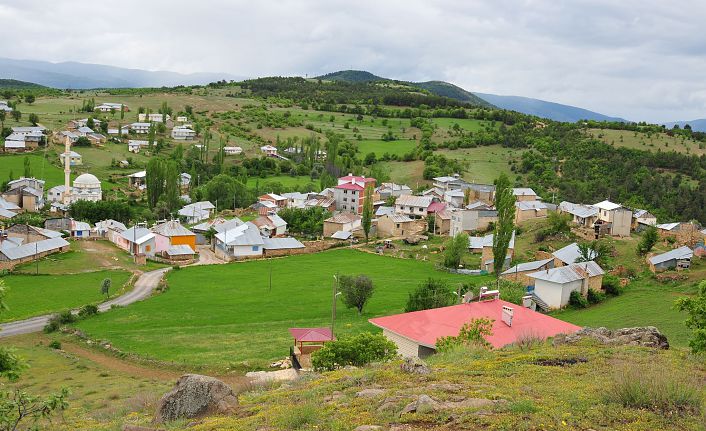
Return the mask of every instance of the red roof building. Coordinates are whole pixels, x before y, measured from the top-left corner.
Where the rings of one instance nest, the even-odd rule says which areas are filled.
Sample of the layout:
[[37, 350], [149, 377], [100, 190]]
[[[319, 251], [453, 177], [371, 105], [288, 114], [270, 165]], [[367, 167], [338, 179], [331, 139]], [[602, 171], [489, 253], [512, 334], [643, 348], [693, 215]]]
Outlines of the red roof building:
[[363, 209], [365, 198], [365, 192], [367, 188], [375, 188], [376, 182], [375, 178], [370, 178], [362, 176], [355, 176], [351, 174], [338, 178], [338, 185], [333, 188], [334, 199], [336, 203], [336, 210], [341, 211], [352, 212], [357, 214], [361, 214]]
[[462, 326], [473, 319], [482, 318], [489, 318], [494, 320], [492, 332], [486, 339], [494, 348], [499, 348], [515, 343], [522, 337], [529, 336], [545, 339], [561, 333], [573, 333], [581, 329], [580, 327], [499, 299], [467, 303], [445, 307], [400, 314], [370, 319], [370, 323], [383, 329], [384, 335], [398, 346], [398, 353], [406, 357], [425, 357], [436, 352], [436, 341], [441, 337], [458, 335]]

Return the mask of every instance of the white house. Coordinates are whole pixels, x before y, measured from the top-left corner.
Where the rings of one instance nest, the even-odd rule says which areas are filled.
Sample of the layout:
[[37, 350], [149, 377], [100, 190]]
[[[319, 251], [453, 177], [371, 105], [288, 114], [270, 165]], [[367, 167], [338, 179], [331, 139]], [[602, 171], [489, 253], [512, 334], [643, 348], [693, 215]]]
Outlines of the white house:
[[530, 279], [534, 279], [534, 294], [551, 309], [557, 308], [561, 308], [568, 305], [571, 292], [578, 291], [584, 296], [588, 293], [588, 288], [600, 288], [602, 279], [604, 272], [600, 266], [593, 261], [589, 261], [545, 270], [532, 273], [527, 275]]
[[137, 134], [148, 134], [151, 126], [151, 123], [145, 122], [136, 122], [129, 125], [130, 130]]
[[149, 142], [145, 140], [128, 140], [128, 151], [134, 153], [138, 153], [143, 149], [148, 147], [149, 146]]
[[172, 138], [176, 140], [193, 140], [196, 136], [196, 132], [189, 127], [185, 126], [177, 126], [172, 129], [171, 134]]
[[210, 201], [202, 201], [200, 202], [192, 203], [185, 206], [178, 211], [179, 216], [185, 218], [187, 224], [191, 224], [198, 223], [211, 217], [216, 207]]
[[[82, 156], [78, 153], [74, 151], [71, 151], [69, 157], [69, 162], [70, 166], [74, 166], [83, 164], [82, 163]], [[60, 158], [62, 166], [64, 165], [65, 157], [66, 157], [65, 153], [60, 153]]]
[[237, 155], [242, 154], [243, 150], [241, 147], [237, 146], [226, 146], [222, 148], [224, 149], [223, 150], [226, 155]]
[[262, 236], [266, 237], [279, 236], [286, 234], [287, 222], [276, 214], [266, 215], [260, 216], [251, 222], [258, 227]]
[[264, 249], [264, 241], [257, 226], [250, 222], [244, 224], [231, 229], [220, 232], [215, 235], [215, 251], [217, 256], [223, 259], [236, 259], [246, 257], [261, 256]]
[[402, 214], [414, 217], [427, 217], [429, 207], [433, 202], [433, 198], [429, 196], [402, 195], [397, 198], [395, 202], [395, 212], [398, 214]]
[[277, 148], [271, 145], [266, 145], [261, 147], [260, 148], [261, 152], [268, 156], [277, 156]]
[[113, 112], [111, 111], [119, 112], [122, 110], [128, 111], [129, 110], [127, 106], [121, 103], [119, 103], [105, 102], [95, 107], [95, 110], [97, 110], [101, 112]]
[[[149, 114], [141, 113], [139, 114], [138, 115], [138, 121], [141, 122], [155, 122], [160, 123], [165, 122], [165, 118], [164, 118], [163, 114], [157, 113], [151, 113]], [[168, 121], [172, 118], [167, 113], [166, 117], [166, 121]]]

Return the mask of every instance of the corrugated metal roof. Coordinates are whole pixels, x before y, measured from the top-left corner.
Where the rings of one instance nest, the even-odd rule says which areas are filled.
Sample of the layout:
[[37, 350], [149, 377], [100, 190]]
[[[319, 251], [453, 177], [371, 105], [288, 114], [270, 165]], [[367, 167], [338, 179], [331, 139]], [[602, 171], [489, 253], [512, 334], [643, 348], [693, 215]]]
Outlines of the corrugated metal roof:
[[340, 212], [325, 220], [325, 222], [342, 224], [345, 223], [349, 223], [361, 219], [361, 217], [356, 214], [349, 212]]
[[596, 216], [598, 215], [598, 208], [589, 205], [577, 204], [572, 203], [567, 201], [564, 201], [559, 204], [559, 210], [573, 215], [580, 218], [586, 218]]
[[331, 235], [331, 238], [342, 240], [346, 240], [350, 238], [353, 234], [349, 231], [346, 231], [340, 230]]
[[528, 277], [559, 284], [563, 284], [583, 279], [587, 275], [591, 277], [605, 274], [600, 266], [593, 261], [570, 264], [569, 265], [528, 274]]
[[91, 230], [91, 228], [90, 224], [85, 222], [79, 221], [72, 221], [71, 231], [84, 231]]
[[216, 235], [217, 240], [224, 243], [228, 246], [237, 246], [260, 245], [264, 244], [263, 238], [260, 234], [259, 229], [252, 222], [248, 222], [234, 229], [221, 232]]
[[0, 253], [6, 256], [7, 259], [11, 261], [33, 256], [37, 254], [55, 250], [64, 247], [69, 246], [68, 242], [62, 238], [52, 238], [5, 249], [0, 250]]
[[174, 245], [170, 246], [167, 250], [167, 254], [171, 256], [188, 255], [194, 255], [194, 252], [191, 247], [185, 244], [181, 244], [179, 245]]
[[513, 274], [517, 272], [522, 272], [527, 271], [536, 270], [542, 267], [554, 259], [548, 258], [550, 259], [546, 259], [528, 262], [518, 264], [503, 272], [502, 275], [506, 275]]
[[[492, 247], [493, 243], [493, 239], [494, 235], [493, 234], [489, 234], [481, 237], [469, 237], [469, 248], [474, 249], [479, 249], [485, 247]], [[515, 232], [514, 230], [508, 247], [510, 249], [514, 249], [515, 241]]]
[[539, 201], [519, 201], [515, 204], [518, 209], [523, 211], [528, 210], [533, 210], [537, 211], [545, 209], [547, 209], [547, 207], [543, 202]]
[[680, 225], [679, 221], [674, 223], [657, 224], [659, 225], [655, 226], [659, 229], [670, 231]]
[[536, 195], [535, 191], [531, 188], [513, 188], [513, 195], [516, 196], [536, 196]]
[[161, 224], [153, 226], [152, 231], [156, 233], [166, 237], [181, 236], [192, 236], [195, 234], [193, 232], [181, 225], [181, 223], [175, 220], [171, 220]]
[[7, 210], [17, 210], [21, 209], [19, 206], [14, 203], [7, 201], [1, 197], [0, 198], [0, 208]]
[[[576, 262], [581, 256], [578, 244], [574, 242], [552, 253], [554, 256], [566, 264], [572, 264]], [[595, 251], [591, 250], [590, 258], [595, 258]]]
[[605, 200], [600, 202], [593, 205], [593, 206], [602, 210], [611, 211], [623, 207], [620, 205], [607, 200]]
[[391, 222], [398, 223], [402, 223], [413, 222], [414, 220], [407, 216], [403, 214], [389, 214], [391, 215], [386, 215], [382, 217], [387, 217], [393, 221]]
[[303, 244], [296, 239], [289, 237], [284, 238], [263, 238], [264, 248], [268, 250], [296, 249], [305, 248], [304, 244]]
[[17, 214], [4, 208], [0, 207], [0, 217], [2, 217], [6, 219], [10, 219], [17, 215]]
[[669, 251], [649, 258], [650, 263], [655, 265], [673, 260], [686, 259], [691, 259], [693, 256], [693, 250], [687, 246], [683, 246]]
[[401, 195], [397, 198], [395, 202], [396, 205], [417, 207], [428, 208], [432, 203], [434, 199], [430, 196]]
[[378, 217], [385, 215], [387, 215], [394, 214], [395, 208], [393, 207], [381, 206], [376, 210], [375, 215]]

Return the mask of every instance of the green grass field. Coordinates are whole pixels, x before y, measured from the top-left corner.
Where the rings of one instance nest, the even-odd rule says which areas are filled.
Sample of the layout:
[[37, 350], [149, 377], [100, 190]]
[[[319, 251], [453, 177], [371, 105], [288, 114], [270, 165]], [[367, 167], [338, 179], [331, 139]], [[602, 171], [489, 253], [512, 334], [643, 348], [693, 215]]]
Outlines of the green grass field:
[[91, 303], [98, 303], [105, 299], [100, 290], [101, 281], [106, 278], [112, 278], [111, 296], [121, 293], [123, 285], [129, 280], [130, 273], [123, 271], [98, 271], [89, 273], [56, 275], [9, 275], [2, 277], [8, 290], [5, 302], [9, 309], [0, 315], [0, 321], [11, 321], [82, 306]]
[[414, 150], [417, 144], [417, 142], [413, 140], [397, 140], [393, 141], [373, 140], [363, 140], [361, 141], [356, 141], [357, 146], [361, 157], [365, 157], [369, 153], [375, 153], [378, 158], [382, 157], [386, 153], [393, 155], [401, 156]]
[[511, 149], [493, 145], [481, 147], [452, 150], [441, 150], [438, 152], [450, 158], [460, 160], [466, 164], [466, 172], [463, 173], [463, 178], [471, 182], [492, 184], [495, 179], [503, 172], [513, 177], [510, 167], [509, 162], [513, 160], [518, 159], [521, 155], [521, 150]]
[[614, 146], [654, 152], [660, 151], [664, 152], [675, 151], [681, 153], [700, 155], [706, 154], [706, 148], [704, 144], [683, 136], [670, 136], [665, 133], [657, 133], [649, 134], [641, 132], [636, 132], [624, 130], [598, 129], [588, 129], [587, 134]]
[[[19, 155], [0, 155], [0, 179], [4, 181], [10, 178], [16, 179], [24, 175], [24, 161], [25, 157], [29, 158], [32, 176], [46, 181], [45, 189], [64, 183], [64, 174], [62, 170], [52, 164], [52, 160], [46, 160], [40, 152], [35, 154]], [[72, 174], [72, 179], [76, 176]]]
[[[123, 309], [118, 309], [79, 323], [79, 327], [94, 337], [108, 339], [118, 348], [147, 357], [193, 365], [200, 364], [220, 368], [230, 367], [245, 368], [262, 367], [272, 360], [287, 356], [291, 342], [287, 328], [329, 326], [331, 321], [331, 296], [334, 274], [367, 274], [373, 280], [376, 290], [362, 316], [338, 303], [336, 332], [338, 336], [376, 329], [366, 321], [371, 317], [402, 312], [409, 292], [428, 277], [442, 278], [454, 283], [466, 281], [483, 282], [487, 277], [458, 276], [435, 270], [431, 263], [382, 256], [351, 250], [336, 250], [322, 253], [295, 256], [267, 261], [255, 261], [225, 265], [194, 267], [173, 272], [168, 277], [169, 290], [163, 294]], [[269, 285], [270, 268], [272, 271], [272, 289]]]
[[262, 178], [252, 177], [254, 178], [248, 178], [247, 186], [252, 189], [259, 187], [260, 193], [268, 193], [268, 185], [274, 183], [279, 183], [287, 189], [291, 189], [301, 187], [312, 183], [317, 192], [320, 189], [318, 180], [313, 180], [308, 176], [297, 176], [281, 175], [279, 176], [273, 176]]
[[470, 119], [442, 118], [433, 118], [431, 121], [435, 124], [441, 128], [446, 129], [451, 129], [456, 123], [463, 129], [467, 131], [477, 131], [485, 129], [487, 127], [495, 128], [499, 125], [496, 122], [480, 120]]

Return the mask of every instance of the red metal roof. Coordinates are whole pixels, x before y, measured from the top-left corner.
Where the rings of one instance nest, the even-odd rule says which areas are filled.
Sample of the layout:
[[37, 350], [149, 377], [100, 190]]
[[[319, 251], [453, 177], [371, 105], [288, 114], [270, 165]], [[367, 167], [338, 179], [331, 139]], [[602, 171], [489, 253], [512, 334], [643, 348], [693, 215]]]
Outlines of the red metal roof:
[[335, 188], [342, 189], [346, 189], [360, 191], [364, 190], [365, 189], [361, 186], [357, 184], [349, 183], [344, 183], [346, 184], [342, 184], [335, 186]]
[[[520, 337], [524, 335], [532, 335], [544, 339], [562, 333], [572, 333], [582, 329], [580, 327], [503, 300], [489, 300], [420, 311], [369, 319], [370, 323], [381, 328], [386, 329], [427, 347], [435, 348], [437, 339], [444, 336], [457, 336], [462, 326], [476, 318], [489, 318], [494, 319], [492, 334], [485, 339], [494, 347], [499, 348], [514, 343]], [[501, 318], [502, 309], [503, 305], [514, 308], [514, 315], [511, 327], [504, 323]]]
[[427, 207], [427, 212], [432, 213], [441, 211], [445, 209], [446, 207], [446, 203], [440, 202], [433, 202]]
[[330, 328], [289, 328], [290, 335], [292, 335], [296, 342], [320, 342], [331, 341], [334, 339], [331, 332]]
[[347, 175], [349, 176], [340, 177], [339, 180], [344, 181], [367, 182], [376, 182], [375, 178], [369, 177], [355, 176]]

